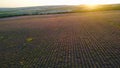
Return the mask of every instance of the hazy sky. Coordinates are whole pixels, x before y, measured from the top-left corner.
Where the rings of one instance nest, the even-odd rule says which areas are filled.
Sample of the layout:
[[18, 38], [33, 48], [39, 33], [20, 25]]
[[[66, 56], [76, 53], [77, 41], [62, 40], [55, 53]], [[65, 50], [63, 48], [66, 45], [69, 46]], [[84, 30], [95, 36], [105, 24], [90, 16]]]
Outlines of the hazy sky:
[[0, 7], [21, 7], [32, 6], [36, 6], [49, 5], [71, 5], [84, 4], [107, 4], [116, 3], [120, 3], [120, 0], [0, 0]]

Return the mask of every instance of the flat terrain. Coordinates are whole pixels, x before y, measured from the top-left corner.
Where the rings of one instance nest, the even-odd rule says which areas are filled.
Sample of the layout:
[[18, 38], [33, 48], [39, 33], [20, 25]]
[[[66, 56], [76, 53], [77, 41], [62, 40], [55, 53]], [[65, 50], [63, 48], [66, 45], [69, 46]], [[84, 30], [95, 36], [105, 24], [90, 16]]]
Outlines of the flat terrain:
[[77, 13], [63, 14], [47, 15], [29, 16], [17, 17], [0, 19], [0, 68], [120, 68], [120, 11], [104, 11], [102, 12], [97, 12]]

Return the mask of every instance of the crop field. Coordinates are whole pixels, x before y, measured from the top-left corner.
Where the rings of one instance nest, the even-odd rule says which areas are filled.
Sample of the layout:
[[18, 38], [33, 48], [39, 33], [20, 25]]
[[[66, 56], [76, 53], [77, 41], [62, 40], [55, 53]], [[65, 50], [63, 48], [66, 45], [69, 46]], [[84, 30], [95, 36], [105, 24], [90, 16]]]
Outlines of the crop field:
[[120, 10], [115, 10], [117, 11], [105, 11], [97, 12], [77, 13], [62, 14], [46, 15], [26, 16], [18, 17], [6, 18], [0, 19], [0, 68], [120, 68]]

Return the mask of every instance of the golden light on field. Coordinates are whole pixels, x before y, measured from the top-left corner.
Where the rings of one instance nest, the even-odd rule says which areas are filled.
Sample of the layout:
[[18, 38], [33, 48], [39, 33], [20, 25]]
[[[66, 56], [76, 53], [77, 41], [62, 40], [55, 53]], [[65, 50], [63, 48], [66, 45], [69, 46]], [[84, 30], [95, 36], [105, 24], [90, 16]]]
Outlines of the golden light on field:
[[[37, 6], [50, 5], [75, 5], [86, 4], [90, 5], [89, 4], [93, 5], [94, 4], [111, 4], [120, 3], [120, 0], [108, 0], [110, 1], [106, 0], [0, 0], [0, 7], [18, 7], [31, 6]], [[91, 7], [93, 7], [92, 5]]]
[[85, 7], [88, 9], [95, 9], [100, 5], [98, 4], [85, 4]]

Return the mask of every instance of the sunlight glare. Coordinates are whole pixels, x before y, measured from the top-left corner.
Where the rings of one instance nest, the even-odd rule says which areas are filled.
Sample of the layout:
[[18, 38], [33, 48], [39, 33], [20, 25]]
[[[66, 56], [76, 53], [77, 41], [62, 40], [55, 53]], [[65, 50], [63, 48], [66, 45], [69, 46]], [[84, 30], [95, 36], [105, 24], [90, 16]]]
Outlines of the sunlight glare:
[[96, 4], [85, 4], [85, 7], [88, 9], [95, 9], [100, 5]]

